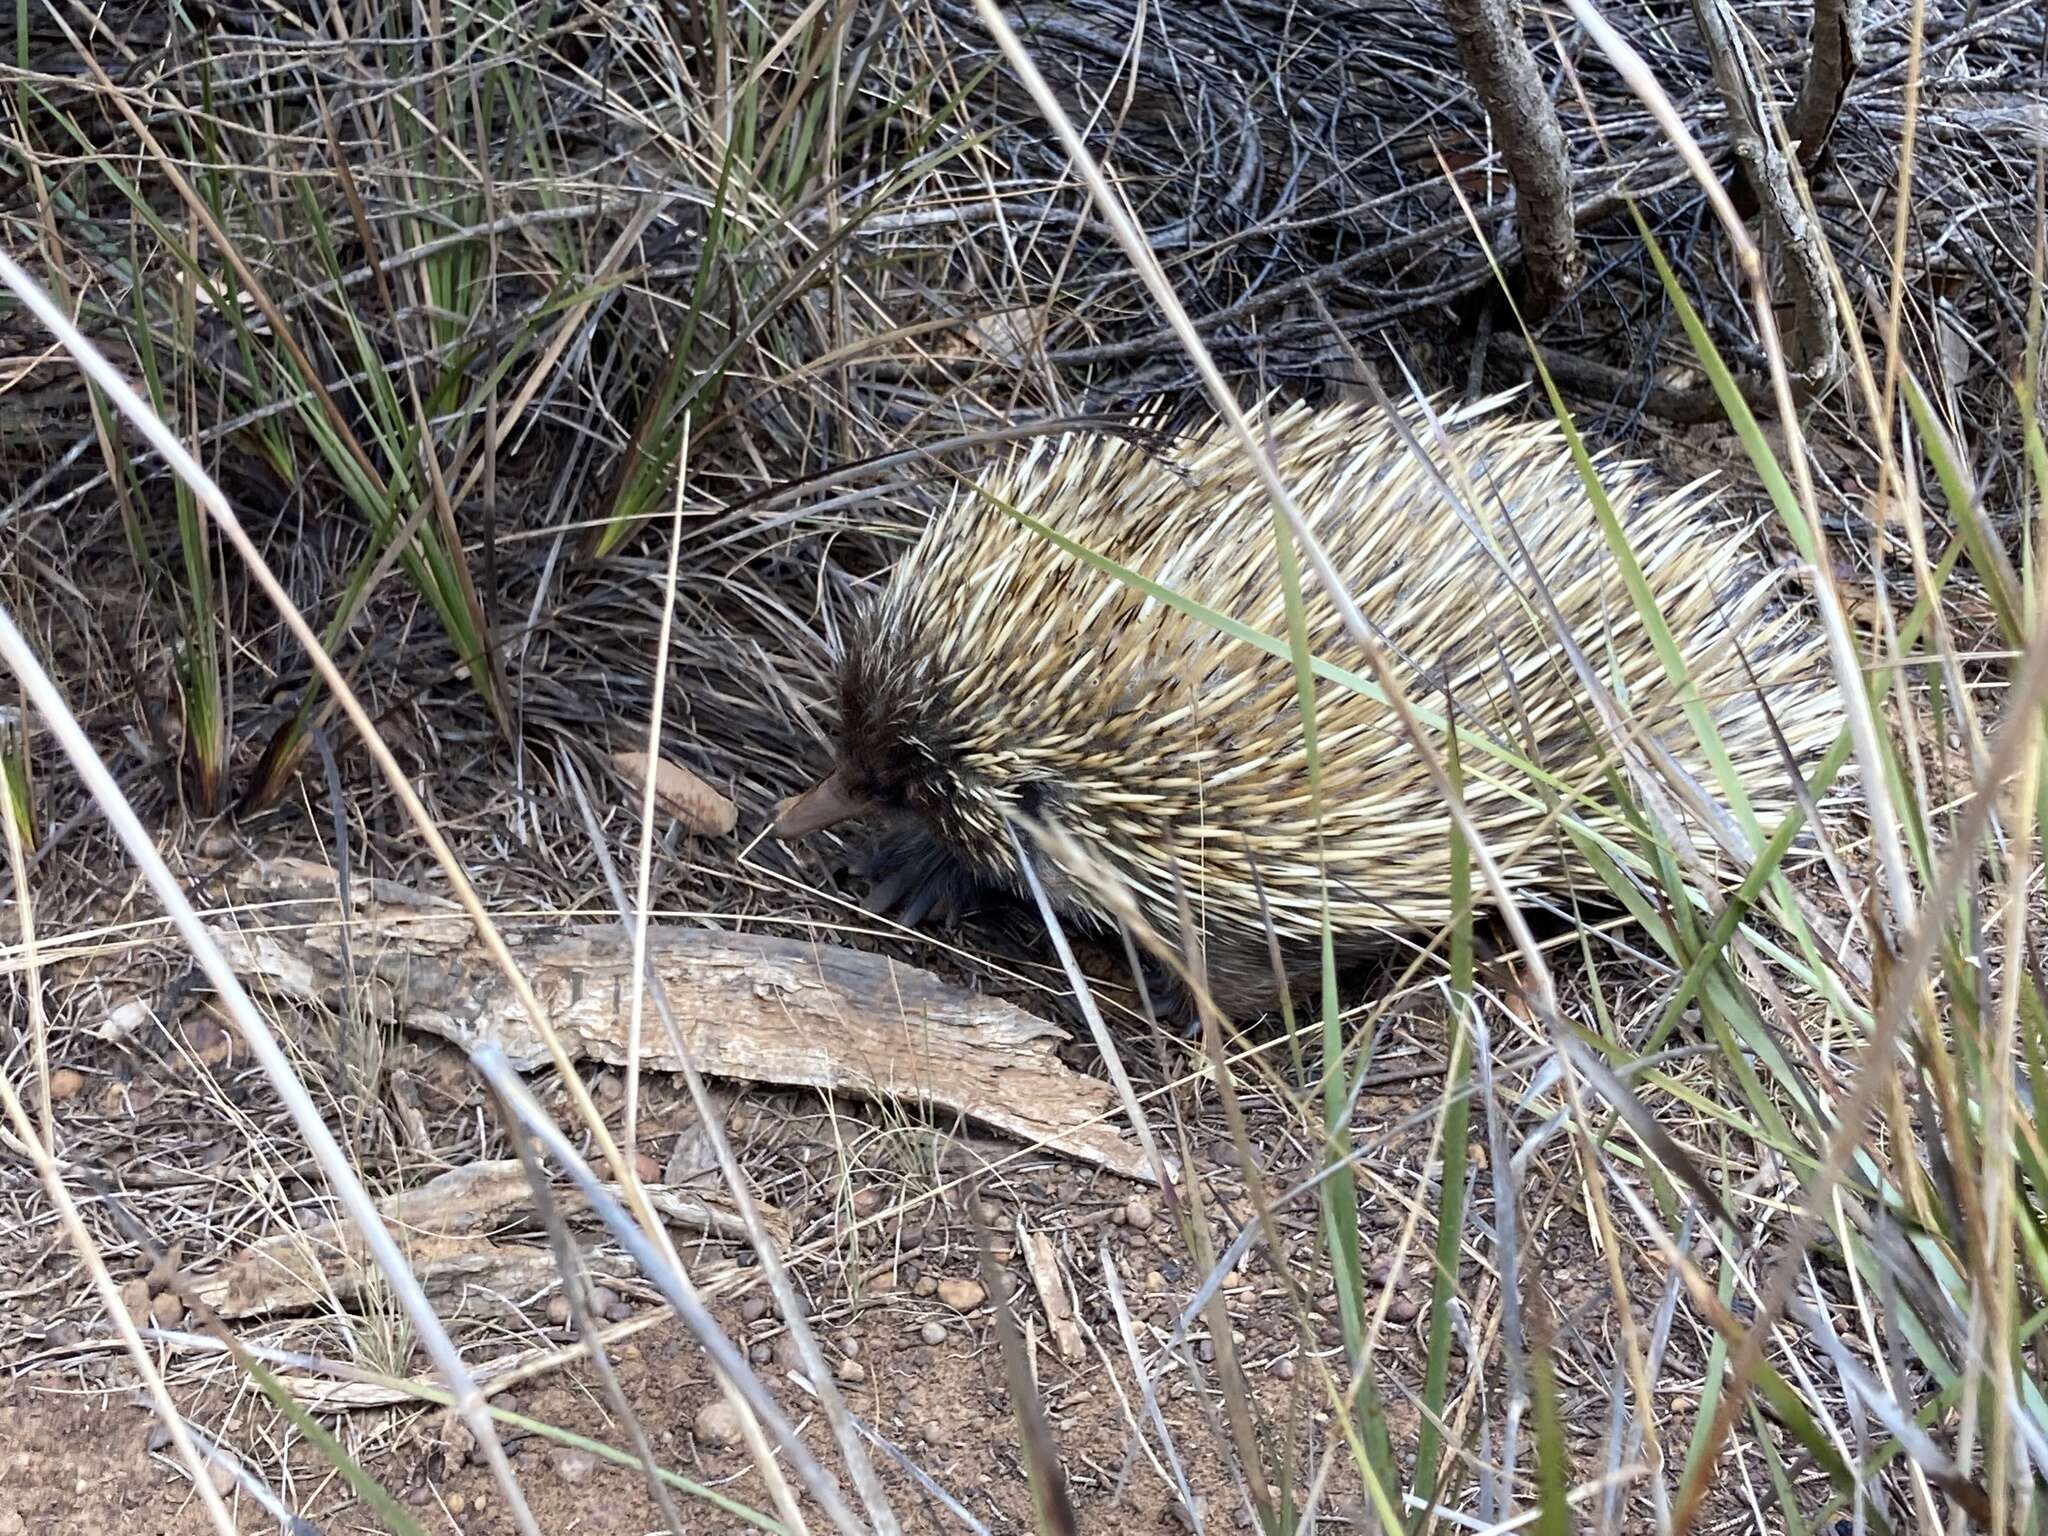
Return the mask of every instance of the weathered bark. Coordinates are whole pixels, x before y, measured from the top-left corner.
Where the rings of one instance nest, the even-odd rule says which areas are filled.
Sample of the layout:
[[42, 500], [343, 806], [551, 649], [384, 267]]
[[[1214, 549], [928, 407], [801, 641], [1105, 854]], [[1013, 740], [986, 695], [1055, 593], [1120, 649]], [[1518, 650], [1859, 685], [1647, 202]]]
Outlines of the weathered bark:
[[1771, 129], [1768, 88], [1757, 74], [1729, 0], [1694, 0], [1694, 11], [1728, 117], [1729, 134], [1739, 164], [1759, 203], [1765, 238], [1764, 248], [1778, 263], [1783, 294], [1793, 313], [1787, 352], [1800, 384], [1812, 391], [1838, 381], [1844, 368], [1838, 315], [1819, 230], [1794, 185], [1791, 161]]
[[[794, 938], [654, 925], [647, 933], [647, 960], [671, 1004], [689, 1056], [705, 1075], [793, 1086], [943, 1111], [1136, 1180], [1161, 1182], [1141, 1148], [1117, 1130], [1118, 1112], [1110, 1085], [1067, 1068], [1055, 1052], [1066, 1032], [1002, 999], [976, 994], [883, 956]], [[342, 963], [332, 871], [281, 859], [246, 875], [249, 888], [266, 892], [276, 929], [260, 932], [224, 927], [213, 932], [234, 967], [282, 994], [333, 1009], [347, 986], [358, 1009], [473, 1049], [485, 1040], [499, 1047], [519, 1071], [546, 1066], [552, 1054], [454, 903], [386, 882], [355, 882], [361, 910], [349, 926], [353, 969]], [[631, 1043], [626, 1015], [633, 956], [615, 926], [539, 924], [506, 929], [519, 961], [568, 1057], [623, 1065]], [[663, 1029], [650, 1025], [639, 1042], [642, 1071], [677, 1071], [683, 1066]]]
[[1845, 97], [1862, 63], [1867, 22], [1867, 0], [1816, 0], [1808, 67], [1790, 119], [1790, 130], [1802, 169], [1810, 172], [1818, 165], [1831, 140]]
[[1485, 109], [1513, 186], [1532, 313], [1540, 317], [1571, 291], [1583, 273], [1583, 261], [1573, 225], [1569, 165], [1564, 135], [1553, 103], [1520, 26], [1517, 0], [1445, 0], [1445, 14], [1455, 38], [1463, 67]]

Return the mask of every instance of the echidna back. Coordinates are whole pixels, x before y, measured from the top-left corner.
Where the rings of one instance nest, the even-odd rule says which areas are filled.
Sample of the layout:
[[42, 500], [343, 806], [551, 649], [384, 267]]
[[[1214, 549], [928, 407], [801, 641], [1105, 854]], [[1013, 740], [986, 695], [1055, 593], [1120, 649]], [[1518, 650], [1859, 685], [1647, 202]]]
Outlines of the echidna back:
[[[1178, 885], [1211, 935], [1236, 933], [1263, 953], [1256, 877], [1285, 940], [1314, 945], [1326, 875], [1341, 938], [1435, 925], [1448, 918], [1449, 817], [1393, 711], [1369, 689], [1326, 677], [1315, 688], [1321, 807], [1313, 799], [1268, 499], [1233, 433], [1210, 423], [1161, 456], [1123, 439], [1085, 435], [1036, 444], [951, 500], [898, 571], [876, 617], [876, 643], [918, 661], [930, 729], [954, 742], [997, 818], [1028, 800], [1170, 930]], [[1597, 461], [1626, 549], [1614, 550], [1556, 426], [1517, 421], [1488, 403], [1452, 418], [1445, 444], [1420, 407], [1404, 418], [1434, 462], [1421, 464], [1391, 423], [1370, 408], [1279, 410], [1261, 425], [1296, 503], [1443, 749], [1445, 719], [1461, 721], [1468, 806], [1520, 890], [1583, 879], [1587, 872], [1556, 812], [1620, 849], [1609, 777], [1624, 771], [1617, 740], [1664, 752], [1716, 801], [1725, 797], [1700, 732], [1717, 732], [1744, 796], [1768, 824], [1793, 804], [1762, 698], [1805, 767], [1835, 737], [1840, 712], [1818, 633], [1747, 550], [1746, 531], [1697, 484], [1673, 487], [1632, 463]], [[1328, 596], [1311, 580], [1304, 599], [1310, 649], [1325, 662], [1356, 675], [1364, 662]], [[1182, 598], [1172, 603], [1045, 539], [1041, 528]], [[1654, 601], [1691, 691], [1668, 671], [1643, 597]], [[1232, 635], [1211, 614], [1257, 633]]]

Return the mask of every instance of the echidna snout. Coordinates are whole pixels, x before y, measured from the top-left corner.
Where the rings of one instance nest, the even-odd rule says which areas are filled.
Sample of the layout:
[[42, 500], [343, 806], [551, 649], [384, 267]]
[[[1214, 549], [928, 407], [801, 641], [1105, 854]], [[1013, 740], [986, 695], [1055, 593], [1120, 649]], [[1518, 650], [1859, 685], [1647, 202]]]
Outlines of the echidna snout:
[[839, 717], [831, 772], [782, 807], [772, 832], [788, 840], [851, 822], [882, 822], [895, 831], [916, 830], [950, 847], [958, 857], [998, 869], [1007, 861], [985, 857], [993, 843], [1003, 841], [1005, 811], [1037, 804], [1038, 794], [1017, 795], [1002, 757], [974, 751], [955, 714], [954, 691], [906, 656], [903, 635], [871, 608], [853, 627], [838, 668]]
[[935, 709], [933, 693], [916, 685], [916, 677], [887, 665], [886, 647], [871, 625], [858, 626], [840, 665], [840, 717], [832, 771], [781, 807], [771, 833], [787, 841], [852, 822], [881, 824], [862, 870], [869, 884], [865, 907], [914, 927], [929, 918], [961, 916], [1000, 886], [1007, 888], [1003, 822], [1006, 807], [1037, 810], [1045, 798], [1034, 785], [1018, 793], [959, 760], [949, 745], [943, 710]]
[[859, 786], [836, 769], [800, 795], [793, 797], [780, 808], [771, 833], [781, 840], [791, 840], [866, 817], [873, 809], [872, 798]]

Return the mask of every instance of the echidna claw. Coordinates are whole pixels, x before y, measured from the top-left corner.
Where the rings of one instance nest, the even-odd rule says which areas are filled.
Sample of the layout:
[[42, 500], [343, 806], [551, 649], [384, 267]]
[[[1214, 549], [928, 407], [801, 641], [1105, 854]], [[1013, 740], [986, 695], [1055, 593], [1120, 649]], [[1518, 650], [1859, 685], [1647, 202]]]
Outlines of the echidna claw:
[[1161, 1027], [1184, 1039], [1193, 1039], [1200, 1032], [1200, 1015], [1192, 994], [1175, 973], [1148, 950], [1138, 954], [1139, 979], [1153, 1016]]
[[941, 926], [954, 924], [976, 906], [982, 893], [979, 883], [951, 852], [916, 825], [909, 823], [887, 832], [865, 860], [861, 873], [872, 883], [862, 907], [872, 914], [914, 929], [935, 916]]

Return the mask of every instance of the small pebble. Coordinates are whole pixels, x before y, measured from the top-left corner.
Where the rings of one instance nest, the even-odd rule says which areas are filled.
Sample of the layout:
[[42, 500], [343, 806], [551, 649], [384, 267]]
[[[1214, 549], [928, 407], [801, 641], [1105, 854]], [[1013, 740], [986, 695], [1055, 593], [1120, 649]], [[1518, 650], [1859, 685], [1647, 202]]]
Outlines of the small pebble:
[[1288, 1357], [1284, 1357], [1274, 1362], [1273, 1373], [1278, 1380], [1289, 1381], [1295, 1377], [1297, 1368], [1293, 1359]]
[[237, 1481], [234, 1469], [224, 1461], [217, 1459], [209, 1459], [207, 1466], [208, 1477], [217, 1493], [225, 1496], [235, 1489]]
[[835, 1367], [834, 1374], [842, 1382], [852, 1384], [864, 1382], [867, 1377], [866, 1367], [856, 1359], [841, 1359]]
[[[445, 1432], [445, 1443], [450, 1463], [487, 1464], [488, 1457], [475, 1435], [466, 1424], [458, 1421], [450, 1425]], [[513, 1439], [508, 1442], [500, 1440], [508, 1456], [516, 1454], [521, 1445], [521, 1439]]]
[[[83, 1090], [85, 1081], [81, 1072], [68, 1068], [60, 1068], [49, 1075], [49, 1094], [52, 1102], [61, 1103], [74, 1098]], [[14, 1518], [18, 1521], [20, 1517], [17, 1513]]]
[[155, 1297], [149, 1308], [150, 1322], [159, 1329], [174, 1329], [184, 1322], [185, 1308], [181, 1300], [172, 1292], [164, 1292]]
[[940, 1442], [944, 1433], [942, 1426], [934, 1419], [922, 1425], [919, 1432], [921, 1439], [928, 1444], [936, 1444]]
[[700, 1445], [715, 1449], [728, 1448], [738, 1443], [741, 1437], [741, 1427], [738, 1415], [730, 1403], [717, 1397], [698, 1410], [693, 1420], [692, 1429], [693, 1436]]
[[946, 1329], [940, 1324], [936, 1322], [928, 1322], [920, 1329], [920, 1336], [925, 1344], [932, 1345], [944, 1344], [948, 1336]]
[[562, 1293], [558, 1292], [549, 1298], [546, 1308], [546, 1316], [549, 1323], [557, 1327], [566, 1326], [570, 1320], [571, 1312], [568, 1300]]
[[774, 1354], [773, 1346], [763, 1341], [755, 1343], [749, 1347], [749, 1360], [756, 1365], [766, 1365], [772, 1361]]
[[1149, 1292], [1156, 1293], [1164, 1291], [1167, 1283], [1165, 1277], [1160, 1271], [1155, 1269], [1147, 1272], [1144, 1281], [1145, 1289]]
[[646, 1149], [637, 1149], [634, 1154], [633, 1160], [636, 1177], [644, 1184], [659, 1184], [662, 1178], [662, 1166]]
[[886, 1201], [886, 1194], [879, 1186], [866, 1186], [855, 1192], [851, 1203], [854, 1216], [858, 1219], [866, 1219], [873, 1216], [882, 1209]]
[[936, 1293], [940, 1301], [956, 1312], [968, 1313], [981, 1306], [986, 1301], [986, 1291], [980, 1283], [969, 1279], [951, 1278], [938, 1283]]
[[927, 1239], [927, 1232], [921, 1227], [906, 1227], [901, 1232], [899, 1241], [903, 1249], [914, 1249], [922, 1246]]
[[120, 1289], [121, 1302], [130, 1319], [139, 1325], [145, 1322], [149, 1316], [151, 1300], [147, 1282], [139, 1277], [124, 1282]]
[[574, 1486], [587, 1482], [596, 1470], [596, 1459], [588, 1452], [578, 1449], [561, 1448], [550, 1454], [550, 1465], [558, 1477], [564, 1482]]
[[1124, 1207], [1124, 1216], [1128, 1225], [1139, 1230], [1145, 1230], [1151, 1227], [1155, 1219], [1153, 1210], [1149, 1202], [1140, 1196], [1132, 1196]]
[[1400, 1324], [1410, 1323], [1418, 1316], [1420, 1307], [1412, 1298], [1405, 1296], [1396, 1296], [1389, 1304], [1387, 1314], [1390, 1321]]
[[605, 1286], [599, 1285], [591, 1288], [589, 1295], [590, 1310], [598, 1315], [607, 1317], [618, 1307], [620, 1299], [617, 1293]]
[[184, 1023], [181, 1032], [187, 1044], [201, 1064], [212, 1067], [228, 1060], [232, 1053], [232, 1041], [224, 1025], [210, 1014], [195, 1014]]
[[759, 1294], [751, 1294], [741, 1302], [740, 1313], [743, 1322], [750, 1325], [759, 1322], [768, 1314], [770, 1307], [767, 1298]]
[[859, 1339], [849, 1334], [840, 1334], [835, 1341], [842, 1354], [848, 1358], [855, 1358], [861, 1353], [861, 1343]]
[[913, 1294], [919, 1297], [929, 1297], [935, 1294], [938, 1288], [938, 1281], [930, 1275], [923, 1275], [913, 1284]]
[[451, 1492], [446, 1496], [445, 1503], [448, 1513], [453, 1516], [459, 1516], [468, 1508], [468, 1501], [461, 1492]]

